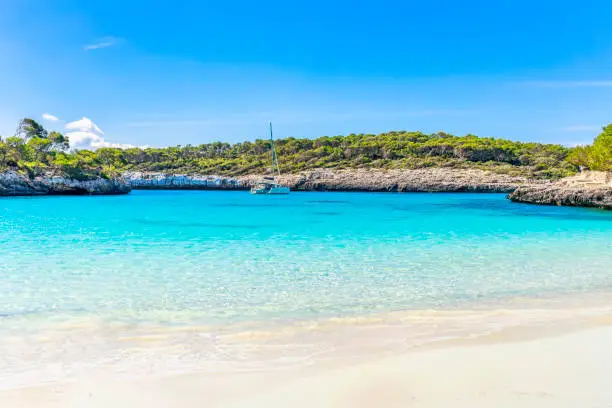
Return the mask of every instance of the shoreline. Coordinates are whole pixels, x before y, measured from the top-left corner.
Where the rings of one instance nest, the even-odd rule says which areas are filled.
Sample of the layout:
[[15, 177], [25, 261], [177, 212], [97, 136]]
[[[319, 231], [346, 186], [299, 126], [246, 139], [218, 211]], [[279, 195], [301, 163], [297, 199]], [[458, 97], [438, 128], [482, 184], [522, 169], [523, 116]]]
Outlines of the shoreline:
[[[612, 373], [612, 366], [606, 363], [612, 356], [606, 345], [612, 340], [612, 313], [580, 322], [554, 327], [516, 327], [495, 334], [460, 339], [446, 340], [387, 356], [381, 356], [359, 361], [338, 361], [278, 371], [219, 373], [199, 373], [152, 376], [129, 380], [95, 375], [67, 383], [0, 390], [0, 405], [7, 408], [103, 407], [112, 405], [118, 407], [148, 406], [152, 408], [189, 407], [315, 407], [359, 407], [398, 406], [434, 407], [441, 406], [474, 407], [504, 406], [521, 407], [569, 407], [612, 402], [612, 393], [603, 385]], [[567, 391], [574, 397], [569, 401]]]
[[570, 177], [545, 185], [530, 185], [520, 186], [508, 195], [507, 198], [514, 202], [544, 205], [566, 206], [599, 208], [603, 209], [612, 210], [612, 172], [605, 172], [585, 171], [575, 176]]
[[606, 384], [612, 369], [600, 360], [608, 360], [612, 353], [601, 350], [612, 338], [612, 328], [607, 324], [596, 328], [585, 328], [533, 338], [524, 338], [485, 340], [477, 339], [463, 343], [447, 344], [438, 348], [418, 351], [357, 365], [327, 370], [313, 375], [306, 375], [270, 389], [217, 405], [223, 407], [344, 407], [348, 406], [369, 407], [387, 406], [398, 407], [408, 406], [423, 407], [489, 407], [493, 406], [540, 407], [609, 406], [612, 396]]
[[[277, 180], [295, 191], [387, 192], [478, 192], [507, 193], [524, 184], [538, 184], [547, 183], [547, 180], [534, 180], [519, 176], [513, 176], [475, 169], [427, 168], [426, 169], [400, 170], [358, 169], [334, 170], [322, 169], [282, 175]], [[247, 190], [264, 176], [256, 174], [232, 177], [211, 175], [196, 175], [161, 173], [126, 172], [124, 176], [133, 189], [168, 190]]]
[[[112, 339], [128, 349], [116, 351], [125, 359], [140, 358], [127, 352], [132, 346], [145, 352], [142, 356], [156, 356], [150, 367], [143, 366], [137, 375], [126, 375], [133, 367], [120, 363], [115, 367], [94, 365], [88, 369], [79, 362], [72, 369], [66, 359], [62, 364], [74, 377], [61, 376], [48, 383], [14, 384], [0, 389], [0, 406], [7, 396], [35, 390], [63, 389], [83, 385], [83, 379], [92, 376], [95, 388], [98, 382], [118, 381], [115, 386], [144, 382], [162, 383], [188, 377], [208, 385], [217, 374], [227, 378], [228, 388], [244, 374], [257, 381], [285, 373], [298, 380], [307, 375], [350, 369], [390, 359], [456, 347], [476, 347], [498, 345], [520, 341], [543, 340], [574, 332], [612, 325], [611, 291], [598, 291], [592, 293], [556, 295], [546, 297], [518, 298], [497, 302], [468, 304], [459, 309], [430, 309], [387, 312], [375, 314], [280, 323], [266, 325], [256, 322], [246, 322], [238, 325], [238, 330], [227, 330], [213, 336], [216, 340], [213, 344], [222, 355], [232, 356], [237, 360], [194, 361], [190, 370], [177, 370], [166, 363], [171, 360], [188, 358], [188, 354], [172, 356], [177, 346], [182, 349], [194, 346], [206, 356], [206, 342], [198, 341], [194, 344], [186, 336], [192, 334], [208, 340], [210, 327], [206, 326], [161, 327], [147, 326], [136, 332], [124, 332], [108, 326], [89, 326], [86, 321], [77, 321], [70, 325], [62, 324], [62, 331], [70, 330], [71, 347], [84, 348], [93, 337], [113, 348]], [[158, 348], [159, 342], [169, 337], [177, 340], [168, 347]], [[23, 338], [24, 350], [38, 344]], [[47, 343], [52, 340], [47, 330], [40, 333]], [[102, 336], [100, 330], [110, 330], [111, 337]], [[29, 404], [33, 407], [51, 407], [46, 404]], [[37, 364], [45, 364], [42, 359]]]

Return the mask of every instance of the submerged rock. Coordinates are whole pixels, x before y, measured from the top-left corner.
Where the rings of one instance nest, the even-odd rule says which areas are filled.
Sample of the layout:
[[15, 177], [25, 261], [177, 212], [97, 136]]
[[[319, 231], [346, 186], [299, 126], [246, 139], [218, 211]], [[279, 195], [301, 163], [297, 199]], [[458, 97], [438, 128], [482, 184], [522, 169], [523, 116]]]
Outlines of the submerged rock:
[[70, 178], [50, 175], [46, 176], [39, 176], [31, 179], [26, 176], [15, 171], [8, 171], [0, 173], [0, 196], [22, 196], [45, 195], [103, 195], [126, 194], [131, 191], [131, 186], [124, 181], [117, 179], [111, 179], [97, 178], [89, 180], [78, 180]]
[[590, 207], [594, 207], [608, 209], [612, 209], [612, 173], [608, 172], [583, 172], [576, 176], [566, 178], [559, 181], [542, 185], [537, 185], [521, 186], [506, 197], [512, 201], [517, 202], [547, 205], [556, 205]]

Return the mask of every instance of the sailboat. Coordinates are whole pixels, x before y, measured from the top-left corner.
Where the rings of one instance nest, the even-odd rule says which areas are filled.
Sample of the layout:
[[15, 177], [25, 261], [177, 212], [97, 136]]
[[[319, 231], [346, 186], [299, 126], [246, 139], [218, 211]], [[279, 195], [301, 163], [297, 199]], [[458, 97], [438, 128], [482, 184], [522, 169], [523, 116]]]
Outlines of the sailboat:
[[270, 122], [270, 135], [271, 157], [271, 170], [272, 176], [265, 176], [262, 181], [257, 182], [250, 190], [251, 194], [289, 194], [290, 188], [286, 186], [283, 186], [276, 182], [275, 175], [276, 173], [280, 178], [280, 168], [278, 162], [278, 158], [275, 150], [272, 129], [272, 125]]

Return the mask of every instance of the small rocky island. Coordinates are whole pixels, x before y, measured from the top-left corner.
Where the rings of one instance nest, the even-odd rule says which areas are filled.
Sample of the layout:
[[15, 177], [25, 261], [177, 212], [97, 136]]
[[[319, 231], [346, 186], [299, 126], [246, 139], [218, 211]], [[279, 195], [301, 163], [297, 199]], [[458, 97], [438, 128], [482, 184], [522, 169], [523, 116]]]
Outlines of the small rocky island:
[[612, 172], [607, 172], [585, 171], [575, 176], [562, 179], [556, 182], [534, 185], [524, 185], [519, 187], [507, 196], [512, 201], [517, 202], [548, 205], [560, 205], [569, 206], [592, 207], [607, 209], [612, 209]]

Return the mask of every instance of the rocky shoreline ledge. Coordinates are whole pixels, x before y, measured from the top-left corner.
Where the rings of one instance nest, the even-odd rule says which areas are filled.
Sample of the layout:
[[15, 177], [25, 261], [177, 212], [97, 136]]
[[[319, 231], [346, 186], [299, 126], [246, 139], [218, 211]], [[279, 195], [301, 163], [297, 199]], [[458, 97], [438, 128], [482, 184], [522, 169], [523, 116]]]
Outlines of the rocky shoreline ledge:
[[588, 207], [594, 207], [612, 210], [612, 172], [583, 172], [578, 175], [566, 178], [559, 181], [542, 185], [527, 185], [519, 187], [507, 196], [511, 201], [525, 203], [548, 205], [554, 205]]
[[[331, 170], [323, 169], [280, 176], [280, 182], [297, 191], [411, 192], [469, 192], [508, 193], [507, 198], [514, 202], [549, 205], [592, 207], [612, 209], [612, 172], [586, 172], [554, 182], [546, 180], [537, 180], [474, 169], [429, 168], [412, 170], [377, 170], [367, 169]], [[79, 180], [50, 174], [31, 179], [15, 171], [0, 172], [0, 196], [77, 195], [104, 195], [127, 194], [133, 189], [170, 190], [247, 190], [263, 176], [249, 175], [233, 177], [221, 176], [131, 172], [125, 173], [121, 179], [111, 179], [97, 178], [89, 180]]]
[[20, 173], [11, 170], [0, 173], [0, 196], [27, 196], [50, 195], [109, 195], [126, 194], [131, 191], [131, 186], [123, 180], [98, 178], [90, 180], [78, 180], [70, 178], [52, 175], [37, 177], [31, 179]]
[[[428, 168], [411, 170], [365, 170], [361, 169], [347, 170], [316, 170], [280, 176], [280, 182], [298, 191], [352, 191], [375, 192], [485, 192], [508, 193], [525, 184], [540, 184], [547, 181], [531, 180], [524, 177], [506, 175], [474, 169]], [[155, 173], [130, 172], [123, 175], [133, 189], [237, 190], [245, 190], [261, 179], [262, 175], [250, 175], [233, 177]]]

